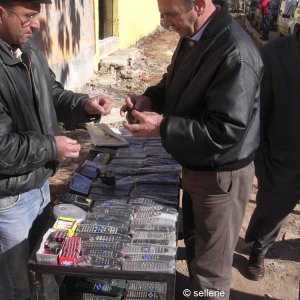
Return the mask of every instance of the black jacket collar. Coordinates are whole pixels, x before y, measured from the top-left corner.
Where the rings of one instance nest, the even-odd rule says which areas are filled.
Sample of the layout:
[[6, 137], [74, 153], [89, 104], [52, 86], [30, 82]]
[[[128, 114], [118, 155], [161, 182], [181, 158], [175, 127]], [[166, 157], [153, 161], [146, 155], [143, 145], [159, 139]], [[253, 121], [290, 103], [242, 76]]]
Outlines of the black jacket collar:
[[232, 21], [232, 18], [228, 11], [226, 2], [221, 1], [214, 1], [214, 4], [220, 5], [222, 7], [221, 8], [207, 26], [201, 38], [201, 40], [211, 39], [215, 37], [216, 36], [216, 32], [220, 32], [224, 30]]

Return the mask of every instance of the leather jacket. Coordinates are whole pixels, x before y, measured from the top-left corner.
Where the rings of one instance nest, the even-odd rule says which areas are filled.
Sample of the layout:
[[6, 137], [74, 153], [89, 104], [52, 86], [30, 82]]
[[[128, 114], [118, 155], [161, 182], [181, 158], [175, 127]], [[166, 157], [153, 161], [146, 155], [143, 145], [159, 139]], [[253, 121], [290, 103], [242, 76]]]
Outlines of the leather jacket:
[[65, 90], [60, 83], [55, 80], [55, 75], [50, 69], [45, 58], [32, 41], [22, 46], [22, 61], [14, 57], [4, 42], [0, 39], [0, 159], [0, 196], [11, 196], [42, 186], [47, 179], [54, 174], [57, 166], [57, 151], [54, 136], [59, 135], [58, 122], [63, 122], [72, 129], [76, 123], [85, 122], [91, 118], [83, 112], [83, 103], [89, 96], [82, 94], [78, 94]]
[[[254, 154], [259, 144], [259, 106], [260, 84], [263, 67], [258, 50], [248, 35], [229, 14], [224, 4], [220, 3], [221, 8], [207, 25], [200, 40], [192, 46], [185, 38], [180, 40], [166, 73], [158, 85], [148, 88], [143, 94], [151, 98], [153, 110], [165, 115], [160, 127], [162, 142], [166, 150], [184, 167], [195, 170], [233, 170], [241, 168], [249, 164], [254, 158]], [[182, 51], [186, 51], [184, 55], [180, 55]]]

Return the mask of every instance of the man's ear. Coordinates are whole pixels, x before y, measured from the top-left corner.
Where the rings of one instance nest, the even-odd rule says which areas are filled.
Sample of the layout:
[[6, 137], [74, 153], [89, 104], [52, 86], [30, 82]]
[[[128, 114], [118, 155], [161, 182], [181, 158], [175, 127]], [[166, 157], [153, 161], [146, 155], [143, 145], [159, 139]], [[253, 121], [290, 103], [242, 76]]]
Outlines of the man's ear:
[[205, 4], [205, 0], [196, 0], [194, 3], [194, 8], [199, 15], [202, 15], [203, 13], [203, 11], [206, 5]]

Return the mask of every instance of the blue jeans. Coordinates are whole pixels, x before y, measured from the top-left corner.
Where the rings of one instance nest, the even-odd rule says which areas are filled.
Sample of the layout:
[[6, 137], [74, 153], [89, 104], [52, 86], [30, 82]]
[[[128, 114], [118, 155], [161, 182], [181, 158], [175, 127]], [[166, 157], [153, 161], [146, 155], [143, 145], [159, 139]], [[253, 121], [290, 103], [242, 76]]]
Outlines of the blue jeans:
[[17, 300], [28, 299], [30, 296], [30, 292], [28, 276], [28, 269], [27, 264], [30, 253], [35, 245], [37, 237], [43, 233], [44, 225], [48, 222], [50, 202], [50, 194], [48, 180], [43, 186], [15, 196], [3, 197], [0, 196], [0, 300]]

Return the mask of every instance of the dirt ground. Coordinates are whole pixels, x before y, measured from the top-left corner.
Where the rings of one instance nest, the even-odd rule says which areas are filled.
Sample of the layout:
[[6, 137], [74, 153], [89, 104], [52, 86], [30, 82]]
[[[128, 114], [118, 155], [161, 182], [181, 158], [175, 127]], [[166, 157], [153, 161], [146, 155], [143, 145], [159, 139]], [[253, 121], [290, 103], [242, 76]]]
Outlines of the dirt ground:
[[[246, 279], [245, 273], [250, 246], [244, 243], [244, 236], [247, 226], [255, 205], [256, 183], [253, 183], [253, 192], [249, 201], [234, 258], [231, 300], [275, 299], [294, 300], [298, 299], [299, 295], [300, 265], [300, 205], [289, 215], [278, 237], [278, 241], [269, 252], [266, 261], [266, 274], [263, 280], [256, 282]], [[122, 104], [125, 95], [132, 93], [140, 94], [148, 86], [158, 82], [169, 63], [178, 39], [177, 34], [169, 31], [159, 30], [156, 34], [149, 37], [136, 45], [141, 54], [130, 70], [103, 70], [95, 75], [93, 79], [84, 86], [77, 90], [92, 95], [104, 93], [113, 100], [115, 107], [111, 116], [103, 118], [102, 122], [109, 123], [115, 126], [120, 126], [119, 108]], [[78, 140], [83, 145], [80, 158], [61, 165], [59, 172], [51, 180], [51, 189], [54, 200], [59, 198], [66, 190], [66, 185], [72, 173], [88, 154], [90, 143], [87, 133], [83, 130], [65, 133]], [[177, 268], [176, 299], [184, 299], [182, 292], [188, 285], [188, 274], [185, 257], [184, 243], [181, 239], [179, 242]]]

